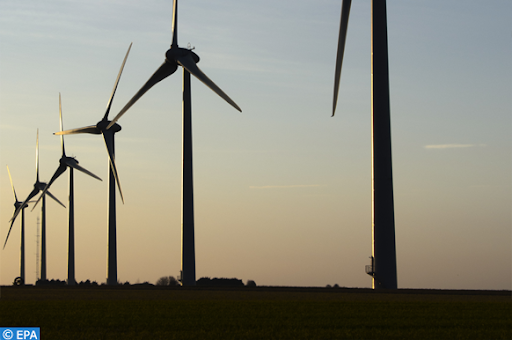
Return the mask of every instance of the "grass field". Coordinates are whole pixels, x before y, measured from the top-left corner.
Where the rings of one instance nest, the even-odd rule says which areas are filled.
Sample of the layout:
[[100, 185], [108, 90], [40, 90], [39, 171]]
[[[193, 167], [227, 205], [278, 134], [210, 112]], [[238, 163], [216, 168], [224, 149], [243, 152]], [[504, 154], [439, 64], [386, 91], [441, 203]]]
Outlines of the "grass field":
[[92, 288], [68, 287], [56, 288], [20, 287], [2, 287], [0, 301], [0, 327], [41, 327], [41, 339], [271, 339], [512, 339], [512, 304], [510, 291], [488, 292], [476, 291], [399, 290], [394, 292], [363, 289], [321, 288], [291, 288], [267, 287], [224, 289], [169, 287], [100, 287]]

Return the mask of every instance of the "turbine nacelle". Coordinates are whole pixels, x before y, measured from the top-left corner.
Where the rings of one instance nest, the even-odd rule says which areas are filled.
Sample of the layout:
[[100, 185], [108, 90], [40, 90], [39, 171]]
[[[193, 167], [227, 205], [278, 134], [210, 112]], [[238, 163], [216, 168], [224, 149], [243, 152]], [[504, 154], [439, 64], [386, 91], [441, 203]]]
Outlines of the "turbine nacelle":
[[[16, 210], [22, 207], [23, 202], [18, 201], [14, 203], [15, 210]], [[28, 207], [28, 203], [25, 203], [24, 207], [22, 208], [26, 208]]]
[[[199, 56], [190, 49], [183, 48], [177, 47], [173, 47], [171, 44], [171, 48], [167, 51], [165, 55], [166, 57], [166, 61], [173, 63], [177, 63], [180, 58], [185, 56], [189, 54], [191, 55], [195, 63], [197, 64], [200, 60]], [[176, 68], [177, 70], [177, 66], [176, 64]]]
[[77, 165], [79, 164], [78, 160], [74, 157], [63, 156], [59, 161], [60, 164], [64, 166], [68, 166], [73, 167], [73, 165]]
[[106, 132], [107, 130], [113, 133], [116, 133], [122, 130], [121, 126], [115, 122], [109, 129], [108, 126], [111, 122], [111, 121], [105, 119], [101, 121], [97, 123], [96, 127], [98, 130], [99, 131], [95, 134], [100, 134]]
[[35, 183], [34, 184], [34, 189], [41, 191], [46, 187], [46, 183], [42, 182], [37, 182]]

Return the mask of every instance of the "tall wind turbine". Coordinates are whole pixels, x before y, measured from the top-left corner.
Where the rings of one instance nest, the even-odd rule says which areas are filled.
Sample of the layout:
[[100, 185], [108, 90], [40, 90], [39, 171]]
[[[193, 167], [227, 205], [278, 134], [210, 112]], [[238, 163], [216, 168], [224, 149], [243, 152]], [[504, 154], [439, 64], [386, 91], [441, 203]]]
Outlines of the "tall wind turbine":
[[121, 126], [116, 123], [111, 126], [108, 126], [111, 121], [108, 120], [108, 117], [116, 90], [125, 64], [132, 45], [131, 43], [124, 59], [120, 69], [104, 115], [102, 120], [95, 125], [58, 132], [54, 135], [62, 135], [88, 133], [89, 134], [102, 134], [104, 139], [109, 161], [108, 208], [108, 238], [107, 261], [107, 285], [117, 285], [117, 263], [116, 220], [116, 181], [122, 201], [124, 202], [116, 166], [115, 161], [115, 152], [114, 135], [121, 130]]
[[[40, 280], [47, 280], [46, 255], [46, 195], [48, 195], [58, 203], [65, 208], [65, 206], [53, 195], [48, 191], [44, 192], [46, 193], [41, 194], [42, 203], [41, 208], [41, 245]], [[10, 221], [13, 222], [19, 214], [32, 198], [45, 189], [46, 183], [39, 181], [39, 154], [38, 133], [37, 129], [36, 150], [36, 182], [34, 183], [34, 187], [32, 191], [23, 202], [23, 203], [19, 205]], [[4, 244], [4, 249], [7, 241], [12, 228], [12, 222]]]
[[[57, 178], [69, 168], [69, 199], [68, 218], [69, 223], [68, 246], [68, 274], [67, 285], [76, 285], [75, 274], [75, 265], [74, 232], [74, 169], [82, 172], [101, 181], [101, 178], [95, 175], [91, 172], [80, 166], [76, 158], [66, 156], [63, 135], [60, 136], [61, 142], [62, 155], [59, 161], [60, 164], [51, 179], [45, 187], [42, 194], [34, 206], [35, 207]], [[61, 132], [63, 129], [61, 97], [59, 92], [59, 106], [60, 128]]]
[[[15, 283], [21, 285], [25, 285], [25, 209], [29, 205], [22, 206], [23, 202], [19, 201], [15, 190], [9, 168], [7, 165], [7, 169], [10, 181], [14, 196], [15, 202], [14, 201], [15, 213], [20, 207], [21, 211], [21, 215], [20, 228], [21, 232], [20, 239], [20, 273], [19, 277], [15, 279]], [[14, 218], [11, 222], [10, 228], [11, 230], [13, 223], [15, 222]]]
[[191, 286], [195, 285], [195, 260], [194, 227], [193, 188], [192, 153], [191, 100], [190, 73], [220, 96], [236, 109], [241, 112], [241, 110], [235, 102], [228, 96], [195, 65], [199, 62], [199, 57], [191, 49], [179, 48], [177, 37], [178, 32], [177, 13], [177, 0], [174, 0], [173, 7], [172, 40], [170, 48], [166, 53], [165, 61], [142, 87], [117, 115], [107, 128], [109, 128], [145, 93], [154, 85], [174, 73], [180, 65], [183, 67], [183, 157], [182, 184], [182, 275], [181, 280], [183, 285], [187, 286]]
[[[367, 273], [372, 276], [373, 288], [397, 289], [397, 277], [394, 208], [392, 172], [390, 111], [387, 27], [386, 0], [372, 0], [372, 45], [371, 49], [372, 119], [372, 231], [373, 240], [372, 245], [372, 263], [367, 268]], [[341, 70], [350, 9], [351, 0], [343, 0], [342, 7], [334, 86], [333, 117], [336, 108]]]

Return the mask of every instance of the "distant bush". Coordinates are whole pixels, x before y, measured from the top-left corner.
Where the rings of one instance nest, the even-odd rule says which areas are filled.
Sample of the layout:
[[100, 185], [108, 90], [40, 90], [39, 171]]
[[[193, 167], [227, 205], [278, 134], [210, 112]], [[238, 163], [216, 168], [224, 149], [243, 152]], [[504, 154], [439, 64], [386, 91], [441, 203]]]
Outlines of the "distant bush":
[[77, 284], [80, 286], [98, 286], [98, 283], [96, 281], [92, 281], [92, 283], [88, 278], [86, 281], [82, 281], [79, 283]]
[[131, 285], [134, 286], [147, 286], [147, 287], [151, 286], [155, 286], [154, 284], [150, 283], [147, 281], [143, 282], [145, 283], [138, 283]]
[[235, 278], [227, 279], [229, 278], [215, 278], [211, 279], [207, 277], [203, 277], [196, 281], [196, 285], [199, 286], [206, 286], [225, 287], [229, 287], [244, 286], [243, 281]]
[[175, 277], [171, 276], [163, 276], [156, 281], [156, 285], [159, 286], [178, 286], [179, 284], [179, 283]]
[[36, 286], [64, 286], [66, 285], [66, 281], [63, 280], [63, 281], [57, 279], [57, 280], [52, 279], [50, 280], [37, 280], [36, 282]]

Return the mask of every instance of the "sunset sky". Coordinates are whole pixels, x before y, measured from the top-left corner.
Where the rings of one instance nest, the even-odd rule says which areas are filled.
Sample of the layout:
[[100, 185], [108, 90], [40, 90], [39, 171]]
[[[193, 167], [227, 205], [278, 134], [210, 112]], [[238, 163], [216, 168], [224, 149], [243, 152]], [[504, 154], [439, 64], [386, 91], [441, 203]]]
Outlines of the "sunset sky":
[[[364, 270], [371, 254], [371, 120], [370, 95], [371, 1], [353, 1], [336, 116], [330, 117], [341, 0], [295, 1], [179, 0], [179, 46], [192, 46], [201, 59], [198, 66], [243, 109], [241, 114], [196, 79], [192, 79], [195, 209], [196, 277], [224, 277], [255, 281], [258, 285], [371, 287], [371, 279]], [[480, 289], [511, 289], [512, 155], [512, 2], [508, 0], [475, 1], [388, 0], [388, 33], [398, 281], [398, 288]], [[51, 133], [59, 131], [59, 91], [62, 96], [64, 130], [95, 124], [101, 119], [128, 46], [133, 43], [111, 110], [111, 120], [164, 60], [171, 41], [172, 0], [2, 1], [0, 5], [0, 232], [2, 245], [7, 234], [14, 201], [6, 166], [10, 168], [17, 194], [22, 201], [29, 193], [35, 180], [35, 133], [39, 129], [41, 181], [49, 181], [61, 155], [59, 138]], [[118, 122], [123, 128], [116, 136], [116, 161], [126, 204], [118, 201], [118, 279], [123, 282], [154, 282], [163, 275], [179, 275], [181, 258], [181, 150], [182, 68], [150, 90]], [[102, 183], [75, 171], [76, 280], [106, 281], [108, 159], [101, 135], [65, 136], [66, 154], [103, 179]], [[48, 278], [67, 279], [67, 210], [47, 199]], [[0, 284], [9, 285], [19, 273], [20, 220], [16, 221], [5, 249], [0, 252]], [[41, 208], [26, 211], [27, 284], [36, 282], [36, 223]], [[52, 187], [51, 192], [67, 205], [68, 171]]]

